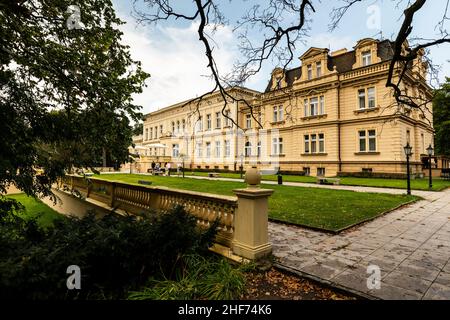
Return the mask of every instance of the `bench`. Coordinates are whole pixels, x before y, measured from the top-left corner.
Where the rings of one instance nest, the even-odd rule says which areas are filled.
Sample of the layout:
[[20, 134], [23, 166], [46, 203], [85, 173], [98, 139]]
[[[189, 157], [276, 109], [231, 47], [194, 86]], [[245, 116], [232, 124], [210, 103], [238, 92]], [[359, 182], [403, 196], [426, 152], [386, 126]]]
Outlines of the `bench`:
[[151, 181], [145, 180], [138, 180], [138, 184], [149, 185], [153, 184], [152, 183]]
[[340, 183], [340, 179], [338, 178], [331, 178], [321, 177], [317, 177], [317, 182], [318, 184], [331, 185], [331, 184], [335, 185], [339, 185]]
[[216, 178], [220, 176], [220, 174], [215, 172], [209, 172], [208, 175], [208, 177], [212, 178]]

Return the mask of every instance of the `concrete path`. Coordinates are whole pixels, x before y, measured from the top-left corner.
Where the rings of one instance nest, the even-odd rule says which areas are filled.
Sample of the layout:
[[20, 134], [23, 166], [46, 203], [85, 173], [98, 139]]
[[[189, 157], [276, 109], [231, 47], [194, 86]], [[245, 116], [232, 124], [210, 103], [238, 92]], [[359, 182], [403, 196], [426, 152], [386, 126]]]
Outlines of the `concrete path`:
[[[347, 190], [359, 192], [383, 193], [396, 194], [406, 194], [406, 185], [404, 189], [391, 188], [373, 187], [358, 186], [336, 185], [324, 185], [312, 183], [290, 182], [283, 182], [283, 185], [288, 186], [306, 187], [313, 188], [319, 188], [339, 190]], [[412, 190], [412, 194], [415, 195], [426, 198], [429, 197], [439, 197], [439, 192], [432, 191]], [[243, 179], [227, 178], [212, 178], [201, 176], [186, 176], [187, 178], [202, 179], [222, 181], [243, 182], [245, 181]], [[264, 180], [260, 183], [271, 185], [277, 185], [277, 181]], [[172, 175], [175, 177], [177, 175]]]
[[[324, 282], [353, 291], [371, 298], [390, 299], [450, 299], [450, 189], [442, 192], [420, 193], [425, 199], [392, 212], [370, 222], [335, 235], [309, 230], [304, 228], [274, 223], [270, 223], [269, 232], [275, 255], [282, 267]], [[367, 268], [371, 264], [379, 267], [381, 272], [381, 289], [369, 289], [367, 283], [368, 277]]]

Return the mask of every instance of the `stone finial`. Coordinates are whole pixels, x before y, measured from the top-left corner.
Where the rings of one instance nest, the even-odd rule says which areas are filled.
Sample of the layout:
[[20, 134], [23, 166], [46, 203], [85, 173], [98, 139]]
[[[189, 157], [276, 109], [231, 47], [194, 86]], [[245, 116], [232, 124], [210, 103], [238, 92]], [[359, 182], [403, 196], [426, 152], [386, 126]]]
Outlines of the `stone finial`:
[[257, 168], [256, 166], [252, 166], [251, 168], [246, 171], [245, 176], [245, 182], [252, 188], [257, 188], [261, 182], [261, 174]]

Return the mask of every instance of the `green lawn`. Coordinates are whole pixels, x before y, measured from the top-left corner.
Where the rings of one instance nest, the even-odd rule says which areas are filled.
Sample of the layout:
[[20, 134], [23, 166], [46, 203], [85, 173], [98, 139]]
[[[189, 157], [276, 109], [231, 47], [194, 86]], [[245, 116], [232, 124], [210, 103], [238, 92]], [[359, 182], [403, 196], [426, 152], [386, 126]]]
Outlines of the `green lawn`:
[[15, 199], [22, 204], [26, 209], [22, 212], [18, 212], [17, 214], [25, 219], [38, 216], [37, 222], [40, 226], [45, 228], [53, 225], [54, 220], [60, 219], [64, 216], [55, 211], [38, 199], [32, 197], [28, 197], [25, 193], [18, 194], [8, 195], [7, 198]]
[[[276, 190], [269, 200], [269, 218], [296, 224], [335, 231], [376, 216], [388, 210], [418, 198], [413, 196], [372, 193], [359, 193], [351, 191], [272, 185], [262, 185], [263, 188], [268, 188]], [[138, 180], [148, 180], [153, 182], [152, 186], [160, 186], [226, 195], [233, 195], [232, 189], [245, 187], [244, 183], [236, 181], [220, 181], [175, 177], [167, 177], [132, 174], [102, 174], [99, 178], [126, 182], [136, 184]]]
[[[363, 186], [376, 187], [381, 187], [406, 189], [406, 179], [393, 179], [371, 178], [343, 177], [339, 177], [341, 185]], [[283, 182], [290, 182], [316, 183], [316, 177], [309, 176], [283, 175]], [[411, 179], [411, 188], [417, 190], [429, 190], [429, 182], [427, 178], [422, 179]], [[450, 180], [444, 180], [440, 178], [433, 178], [433, 191], [440, 191], [446, 188], [450, 187]], [[220, 173], [220, 177], [229, 178], [240, 178], [240, 173]], [[277, 181], [277, 175], [263, 175], [261, 180], [273, 181]], [[207, 176], [208, 172], [190, 172], [188, 171], [184, 174], [195, 176]]]

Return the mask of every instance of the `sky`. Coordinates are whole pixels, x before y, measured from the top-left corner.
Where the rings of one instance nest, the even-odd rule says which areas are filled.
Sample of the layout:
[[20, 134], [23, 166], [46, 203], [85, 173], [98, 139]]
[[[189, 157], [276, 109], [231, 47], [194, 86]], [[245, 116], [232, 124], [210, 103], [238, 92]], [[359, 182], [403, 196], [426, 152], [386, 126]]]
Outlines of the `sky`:
[[[153, 25], [138, 24], [133, 13], [132, 0], [112, 0], [118, 16], [127, 23], [119, 27], [124, 33], [122, 42], [130, 46], [130, 51], [133, 58], [142, 62], [143, 70], [151, 74], [142, 93], [133, 97], [135, 102], [143, 107], [141, 111], [145, 114], [178, 102], [195, 97], [213, 88], [213, 83], [208, 76], [207, 61], [202, 44], [199, 42], [197, 32], [198, 21], [169, 20]], [[399, 0], [382, 0], [362, 1], [348, 11], [336, 30], [329, 32], [330, 13], [332, 7], [339, 3], [334, 0], [314, 1], [316, 10], [310, 17], [311, 30], [305, 44], [299, 42], [296, 46], [296, 57], [300, 56], [310, 47], [328, 48], [333, 51], [343, 48], [351, 50], [358, 40], [367, 37], [393, 39], [403, 20], [402, 15], [406, 0], [400, 1], [400, 7], [395, 7]], [[237, 47], [238, 41], [232, 25], [219, 26], [217, 31], [212, 35], [216, 62], [222, 75], [230, 71], [233, 63], [241, 57]], [[419, 36], [425, 38], [435, 38], [436, 32], [435, 25], [444, 13], [446, 0], [429, 0], [414, 19], [412, 36]], [[224, 14], [231, 24], [239, 19], [250, 5], [259, 0], [218, 0]], [[439, 78], [441, 82], [450, 74], [450, 43], [430, 49], [430, 56], [434, 64], [440, 65]], [[273, 61], [267, 61], [260, 72], [247, 81], [245, 86], [254, 90], [263, 91], [267, 85], [272, 70], [278, 65]], [[193, 3], [189, 0], [172, 0], [184, 12], [192, 12]], [[258, 40], [262, 34], [256, 30], [248, 35]], [[296, 67], [300, 65], [300, 61], [297, 57], [289, 67]], [[288, 17], [284, 18], [286, 25], [296, 17]], [[145, 6], [139, 6], [140, 9], [146, 10]], [[450, 29], [449, 22], [446, 30]]]

